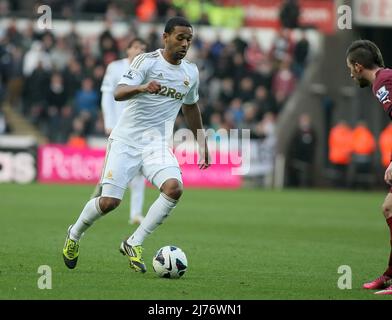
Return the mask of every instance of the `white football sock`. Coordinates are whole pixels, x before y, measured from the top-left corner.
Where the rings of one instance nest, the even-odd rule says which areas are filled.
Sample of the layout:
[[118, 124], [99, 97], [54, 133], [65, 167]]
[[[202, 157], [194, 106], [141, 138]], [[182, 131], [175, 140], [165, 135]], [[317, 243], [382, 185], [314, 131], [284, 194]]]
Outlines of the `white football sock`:
[[70, 237], [72, 240], [79, 241], [84, 231], [85, 231], [97, 220], [102, 216], [102, 212], [99, 206], [99, 197], [92, 199], [88, 201], [76, 222], [72, 227], [70, 231]]
[[134, 233], [128, 238], [127, 243], [132, 246], [141, 245], [146, 237], [150, 234], [157, 228], [176, 206], [177, 201], [170, 198], [162, 193], [161, 193], [157, 200], [152, 204], [144, 219]]
[[134, 177], [129, 184], [130, 192], [131, 190], [130, 201], [130, 219], [131, 219], [137, 216], [142, 216], [143, 214], [144, 190], [145, 192], [145, 179], [143, 175], [138, 175]]

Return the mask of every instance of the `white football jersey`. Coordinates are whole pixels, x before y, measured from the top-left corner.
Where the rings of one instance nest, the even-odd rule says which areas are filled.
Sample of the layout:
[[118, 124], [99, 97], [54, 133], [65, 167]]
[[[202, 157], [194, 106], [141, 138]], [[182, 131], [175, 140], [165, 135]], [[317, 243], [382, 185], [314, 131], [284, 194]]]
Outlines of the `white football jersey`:
[[101, 105], [102, 107], [105, 129], [113, 129], [117, 123], [119, 119], [122, 112], [128, 104], [127, 101], [115, 101], [113, 95], [117, 85], [121, 78], [124, 73], [129, 69], [130, 65], [130, 61], [126, 58], [111, 62], [108, 66], [105, 73], [101, 87], [102, 97]]
[[148, 82], [154, 80], [161, 84], [161, 91], [157, 94], [145, 93], [137, 94], [127, 101], [128, 105], [122, 113], [119, 121], [111, 133], [110, 138], [121, 141], [125, 144], [140, 148], [143, 148], [150, 144], [167, 144], [172, 137], [174, 123], [182, 104], [193, 104], [198, 101], [199, 73], [195, 64], [183, 59], [179, 65], [173, 65], [166, 61], [162, 55], [161, 48], [155, 51], [138, 55], [133, 61], [128, 71], [122, 77], [118, 84], [135, 85], [140, 85]]

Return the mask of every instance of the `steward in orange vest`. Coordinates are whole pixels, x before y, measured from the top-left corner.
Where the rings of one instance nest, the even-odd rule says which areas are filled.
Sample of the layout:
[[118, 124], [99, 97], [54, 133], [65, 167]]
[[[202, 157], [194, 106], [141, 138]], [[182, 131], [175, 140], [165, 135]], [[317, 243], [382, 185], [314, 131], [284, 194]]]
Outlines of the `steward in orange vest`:
[[330, 130], [329, 139], [329, 159], [332, 164], [341, 165], [348, 165], [351, 160], [351, 155], [353, 147], [352, 144], [352, 129], [347, 125], [345, 121], [341, 121]]
[[373, 154], [376, 148], [375, 138], [364, 122], [359, 122], [358, 124], [353, 131], [353, 153], [360, 155], [369, 155]]
[[391, 161], [392, 143], [392, 124], [389, 124], [381, 133], [379, 139], [379, 145], [381, 153], [381, 157], [382, 165], [386, 168], [388, 167]]

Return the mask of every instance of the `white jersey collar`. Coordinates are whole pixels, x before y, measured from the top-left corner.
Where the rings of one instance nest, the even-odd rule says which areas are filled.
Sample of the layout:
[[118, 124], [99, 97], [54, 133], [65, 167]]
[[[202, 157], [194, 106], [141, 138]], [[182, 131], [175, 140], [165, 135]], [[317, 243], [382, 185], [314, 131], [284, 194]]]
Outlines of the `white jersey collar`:
[[164, 58], [162, 53], [163, 49], [157, 49], [158, 52], [161, 60], [162, 60], [165, 65], [171, 68], [178, 69], [181, 67], [182, 61], [182, 59], [180, 64], [176, 65], [170, 63]]

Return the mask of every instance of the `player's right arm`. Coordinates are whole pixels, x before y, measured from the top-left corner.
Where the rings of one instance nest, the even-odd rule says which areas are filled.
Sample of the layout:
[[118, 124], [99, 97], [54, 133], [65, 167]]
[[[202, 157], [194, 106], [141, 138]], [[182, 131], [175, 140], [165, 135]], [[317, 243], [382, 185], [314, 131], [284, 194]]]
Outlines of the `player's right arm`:
[[392, 79], [389, 77], [383, 75], [382, 74], [383, 78], [375, 84], [374, 93], [379, 102], [382, 106], [384, 110], [389, 116], [392, 120]]
[[148, 77], [152, 63], [151, 59], [147, 59], [146, 54], [141, 54], [134, 59], [131, 64], [127, 72], [121, 78], [118, 84], [114, 93], [114, 97], [116, 101], [121, 101], [128, 100], [141, 93], [157, 93], [161, 90], [161, 86], [156, 80], [148, 81]]
[[[374, 89], [374, 93], [384, 110], [389, 116], [392, 120], [392, 80], [390, 76], [387, 76], [382, 78], [375, 86]], [[386, 183], [392, 186], [392, 154], [391, 156], [391, 162], [386, 170], [384, 175], [384, 179]]]
[[384, 179], [386, 183], [392, 186], [392, 162], [391, 162], [385, 172]]
[[139, 85], [135, 85], [119, 84], [116, 89], [114, 95], [115, 100], [118, 101], [122, 101], [131, 99], [134, 96], [140, 93], [157, 93], [161, 90], [161, 86], [157, 81], [153, 80], [145, 84]]

